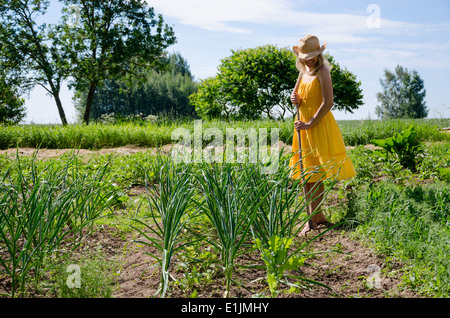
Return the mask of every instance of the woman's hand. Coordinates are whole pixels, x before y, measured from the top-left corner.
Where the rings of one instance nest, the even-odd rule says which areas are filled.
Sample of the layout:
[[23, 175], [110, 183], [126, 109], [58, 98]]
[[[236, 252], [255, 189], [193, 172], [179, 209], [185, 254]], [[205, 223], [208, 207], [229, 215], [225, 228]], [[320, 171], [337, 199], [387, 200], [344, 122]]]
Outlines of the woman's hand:
[[291, 102], [296, 105], [300, 105], [301, 101], [301, 99], [299, 95], [295, 92], [294, 91], [291, 95]]
[[295, 130], [298, 131], [303, 130], [307, 130], [311, 128], [312, 128], [312, 126], [310, 122], [306, 123], [301, 121], [296, 121], [294, 124]]

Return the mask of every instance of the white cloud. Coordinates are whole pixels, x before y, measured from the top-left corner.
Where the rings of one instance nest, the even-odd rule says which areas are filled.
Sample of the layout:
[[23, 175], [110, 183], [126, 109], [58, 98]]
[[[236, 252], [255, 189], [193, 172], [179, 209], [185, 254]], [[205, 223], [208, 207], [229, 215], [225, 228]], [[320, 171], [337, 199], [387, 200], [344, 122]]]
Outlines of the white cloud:
[[[385, 19], [382, 10], [380, 17], [380, 28], [374, 27], [371, 13], [364, 10], [349, 12], [345, 11], [334, 13], [308, 12], [304, 10], [305, 0], [232, 0], [223, 1], [209, 0], [148, 0], [149, 4], [159, 13], [174, 20], [178, 24], [184, 24], [208, 30], [229, 33], [252, 35], [252, 43], [270, 43], [282, 46], [290, 46], [296, 43], [301, 35], [314, 34], [318, 36], [320, 40], [328, 42], [328, 49], [332, 55], [339, 55], [342, 61], [347, 61], [355, 65], [371, 67], [390, 67], [394, 65], [401, 64], [438, 69], [440, 65], [447, 68], [450, 62], [448, 41], [446, 36], [450, 30], [450, 23], [417, 23]], [[259, 27], [279, 28], [280, 33], [259, 34]], [[447, 43], [439, 46], [437, 37], [442, 37]], [[428, 51], [427, 55], [423, 55], [424, 51]]]
[[179, 23], [193, 26], [208, 30], [237, 33], [252, 33], [251, 29], [244, 26], [235, 27], [236, 24], [247, 24], [301, 27], [302, 29], [318, 35], [323, 34], [328, 36], [334, 40], [344, 43], [366, 42], [368, 35], [380, 33], [412, 35], [423, 34], [430, 31], [430, 28], [439, 28], [443, 25], [424, 25], [391, 20], [381, 18], [381, 28], [370, 28], [371, 15], [365, 12], [355, 13], [328, 13], [308, 12], [300, 10], [304, 1], [280, 0], [231, 0], [223, 1], [201, 0], [148, 0], [149, 4], [155, 8], [158, 12], [174, 19]]
[[152, 0], [148, 3], [164, 15], [174, 18], [180, 23], [194, 26], [209, 30], [242, 33], [251, 33], [250, 29], [232, 27], [228, 24], [244, 22], [257, 23], [267, 23], [271, 16], [278, 16], [288, 10], [288, 2], [281, 0], [276, 1], [266, 0], [232, 0], [222, 1], [200, 0]]

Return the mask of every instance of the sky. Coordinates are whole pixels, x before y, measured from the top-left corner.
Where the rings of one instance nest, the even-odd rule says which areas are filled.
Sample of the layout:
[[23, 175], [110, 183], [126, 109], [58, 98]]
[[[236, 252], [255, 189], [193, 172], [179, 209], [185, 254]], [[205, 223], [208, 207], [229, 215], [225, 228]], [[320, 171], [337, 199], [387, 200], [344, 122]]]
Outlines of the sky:
[[[269, 44], [289, 48], [298, 44], [299, 39], [309, 34], [316, 35], [322, 43], [327, 42], [326, 52], [332, 55], [338, 64], [352, 72], [361, 83], [364, 97], [362, 106], [352, 114], [333, 110], [336, 120], [376, 119], [375, 108], [378, 103], [376, 94], [382, 90], [380, 82], [386, 69], [393, 71], [398, 64], [410, 70], [416, 70], [424, 81], [426, 92], [426, 104], [429, 110], [429, 118], [450, 118], [450, 0], [388, 0], [378, 1], [352, 0], [348, 1], [334, 0], [172, 0], [145, 0], [158, 14], [162, 14], [166, 23], [173, 27], [178, 42], [167, 49], [171, 53], [178, 52], [187, 60], [196, 81], [215, 75], [222, 59], [231, 55], [233, 51], [261, 46]], [[28, 113], [24, 123], [60, 123], [55, 102], [40, 88], [36, 88], [25, 101]], [[75, 122], [76, 117], [72, 99], [73, 92], [65, 87], [61, 91], [63, 105], [69, 122]], [[53, 0], [45, 22], [52, 23], [59, 14], [61, 7], [57, 1]]]

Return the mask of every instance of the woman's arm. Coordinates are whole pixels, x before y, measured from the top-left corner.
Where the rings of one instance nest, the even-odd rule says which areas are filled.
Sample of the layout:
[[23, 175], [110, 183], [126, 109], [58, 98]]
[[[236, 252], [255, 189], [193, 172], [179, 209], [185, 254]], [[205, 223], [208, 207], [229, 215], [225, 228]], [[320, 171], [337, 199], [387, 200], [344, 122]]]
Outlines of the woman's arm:
[[330, 71], [327, 67], [322, 67], [319, 72], [318, 75], [321, 87], [323, 98], [323, 102], [314, 116], [311, 118], [309, 122], [305, 123], [298, 123], [299, 129], [305, 130], [310, 129], [316, 125], [331, 109], [333, 106], [334, 101], [333, 94], [333, 90]]
[[301, 100], [297, 93], [298, 88], [302, 77], [302, 75], [300, 72], [296, 83], [292, 94], [291, 95], [291, 102], [295, 105], [299, 106], [299, 105], [301, 102]]

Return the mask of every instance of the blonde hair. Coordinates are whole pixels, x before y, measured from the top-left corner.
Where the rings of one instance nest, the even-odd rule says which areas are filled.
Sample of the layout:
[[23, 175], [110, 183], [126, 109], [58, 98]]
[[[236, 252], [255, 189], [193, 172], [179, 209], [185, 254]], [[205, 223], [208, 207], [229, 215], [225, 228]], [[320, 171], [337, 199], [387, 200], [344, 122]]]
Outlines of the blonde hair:
[[318, 56], [318, 61], [314, 69], [309, 71], [307, 70], [306, 65], [306, 60], [297, 57], [296, 66], [296, 67], [300, 73], [304, 74], [308, 74], [312, 76], [315, 76], [323, 66], [327, 66], [331, 71], [331, 65], [322, 53], [321, 52]]

